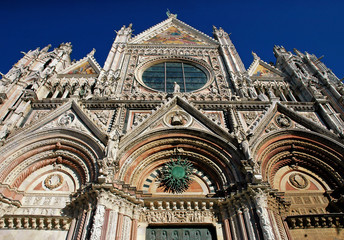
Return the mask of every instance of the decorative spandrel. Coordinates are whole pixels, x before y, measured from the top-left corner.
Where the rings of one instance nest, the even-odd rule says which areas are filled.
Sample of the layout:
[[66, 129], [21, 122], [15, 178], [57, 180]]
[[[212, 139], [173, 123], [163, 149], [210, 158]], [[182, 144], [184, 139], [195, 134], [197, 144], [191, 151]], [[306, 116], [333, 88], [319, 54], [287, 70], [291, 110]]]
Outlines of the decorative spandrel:
[[192, 174], [193, 166], [191, 162], [186, 159], [182, 160], [180, 156], [175, 160], [171, 159], [171, 161], [166, 163], [163, 167], [161, 171], [161, 175], [159, 177], [161, 182], [160, 186], [163, 187], [165, 192], [178, 193], [182, 193], [186, 191], [189, 187], [192, 181]]

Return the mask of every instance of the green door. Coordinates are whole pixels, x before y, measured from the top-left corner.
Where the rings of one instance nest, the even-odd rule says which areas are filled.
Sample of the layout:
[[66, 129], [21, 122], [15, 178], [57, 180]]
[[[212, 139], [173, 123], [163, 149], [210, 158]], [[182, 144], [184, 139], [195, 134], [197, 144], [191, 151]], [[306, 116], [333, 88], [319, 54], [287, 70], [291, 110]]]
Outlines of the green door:
[[152, 227], [148, 227], [146, 233], [146, 240], [214, 240], [217, 238], [213, 237], [212, 231], [208, 228], [204, 227], [205, 228], [172, 228]]

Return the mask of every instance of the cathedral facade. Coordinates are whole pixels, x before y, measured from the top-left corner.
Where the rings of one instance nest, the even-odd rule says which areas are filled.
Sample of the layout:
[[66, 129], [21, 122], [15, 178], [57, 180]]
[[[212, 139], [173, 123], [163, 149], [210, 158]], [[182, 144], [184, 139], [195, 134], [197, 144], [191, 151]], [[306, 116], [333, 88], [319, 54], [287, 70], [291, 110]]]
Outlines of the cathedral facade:
[[50, 46], [27, 52], [0, 81], [0, 239], [22, 239], [165, 240], [294, 239], [344, 239], [344, 85], [315, 55], [301, 52], [295, 49], [293, 53], [280, 46], [274, 46], [275, 64], [265, 62], [253, 52], [253, 63], [246, 69], [228, 34], [221, 28], [213, 28], [213, 37], [206, 35], [169, 14], [168, 19], [133, 37], [131, 24], [119, 30], [103, 67], [96, 62], [93, 49], [85, 58], [78, 61], [70, 61], [71, 43], [64, 43], [51, 51]]

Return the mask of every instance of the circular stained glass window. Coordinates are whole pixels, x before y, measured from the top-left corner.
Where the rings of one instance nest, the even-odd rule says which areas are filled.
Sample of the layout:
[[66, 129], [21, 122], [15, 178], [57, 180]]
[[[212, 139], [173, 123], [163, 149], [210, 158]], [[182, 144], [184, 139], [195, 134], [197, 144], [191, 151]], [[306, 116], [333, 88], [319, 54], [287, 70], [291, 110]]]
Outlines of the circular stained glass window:
[[174, 87], [176, 81], [180, 88], [180, 92], [189, 92], [197, 90], [203, 87], [207, 82], [207, 76], [204, 71], [197, 67], [193, 65], [187, 63], [181, 62], [164, 62], [152, 66], [146, 69], [142, 75], [142, 79], [145, 84], [149, 87], [156, 90], [164, 92], [174, 92]]

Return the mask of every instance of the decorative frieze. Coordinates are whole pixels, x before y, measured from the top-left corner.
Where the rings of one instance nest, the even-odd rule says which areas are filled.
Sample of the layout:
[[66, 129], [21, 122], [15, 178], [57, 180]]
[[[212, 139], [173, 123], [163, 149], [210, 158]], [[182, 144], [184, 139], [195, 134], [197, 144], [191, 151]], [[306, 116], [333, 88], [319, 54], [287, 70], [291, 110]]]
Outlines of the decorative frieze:
[[212, 223], [217, 221], [218, 217], [217, 213], [215, 210], [214, 202], [210, 201], [196, 201], [189, 199], [191, 200], [179, 201], [168, 201], [164, 200], [152, 202], [145, 202], [146, 208], [142, 213], [140, 220], [145, 222], [152, 223], [162, 223], [166, 222], [173, 223]]

